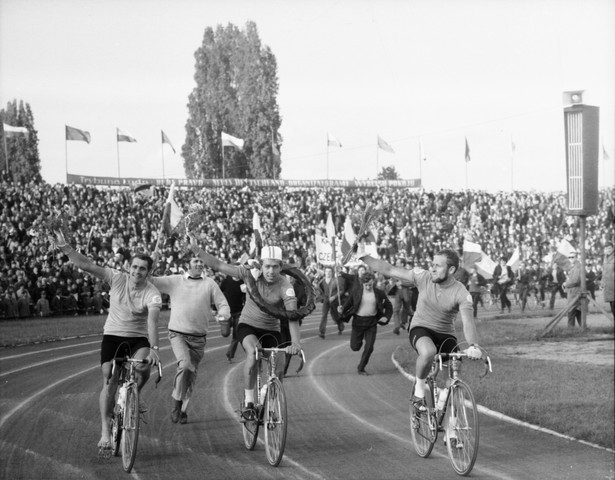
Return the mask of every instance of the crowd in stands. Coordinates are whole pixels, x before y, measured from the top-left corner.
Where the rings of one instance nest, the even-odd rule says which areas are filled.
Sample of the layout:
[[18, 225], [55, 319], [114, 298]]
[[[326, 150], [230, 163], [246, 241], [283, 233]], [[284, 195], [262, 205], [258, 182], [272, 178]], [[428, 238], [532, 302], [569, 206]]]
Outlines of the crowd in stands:
[[[367, 203], [385, 203], [384, 213], [378, 224], [378, 255], [391, 263], [402, 257], [412, 266], [426, 267], [433, 254], [443, 248], [452, 248], [461, 253], [464, 238], [473, 238], [492, 259], [507, 258], [520, 246], [522, 261], [536, 272], [536, 278], [551, 268], [541, 260], [565, 238], [578, 249], [578, 217], [566, 215], [565, 193], [457, 191], [425, 191], [389, 188], [286, 188], [225, 187], [201, 189], [175, 189], [175, 199], [184, 213], [196, 204], [201, 210], [198, 223], [190, 226], [202, 247], [215, 256], [229, 262], [236, 261], [250, 249], [253, 213], [258, 212], [265, 238], [282, 246], [288, 258], [297, 264], [316, 282], [323, 266], [316, 264], [315, 233], [325, 233], [327, 216], [330, 211], [340, 239], [346, 217], [350, 216], [356, 228]], [[71, 243], [83, 253], [90, 256], [100, 265], [122, 269], [132, 253], [154, 251], [160, 232], [163, 208], [168, 194], [168, 187], [154, 187], [152, 196], [141, 196], [130, 189], [41, 183], [17, 184], [3, 182], [0, 189], [0, 318], [19, 318], [33, 316], [93, 314], [104, 313], [109, 300], [106, 285], [71, 266], [60, 252], [51, 248], [45, 218], [62, 209], [70, 220]], [[599, 281], [604, 247], [613, 237], [614, 213], [613, 188], [600, 191], [599, 213], [586, 218], [586, 245], [587, 267]], [[185, 239], [165, 235], [160, 243], [161, 257], [154, 274], [179, 273], [183, 266]]]

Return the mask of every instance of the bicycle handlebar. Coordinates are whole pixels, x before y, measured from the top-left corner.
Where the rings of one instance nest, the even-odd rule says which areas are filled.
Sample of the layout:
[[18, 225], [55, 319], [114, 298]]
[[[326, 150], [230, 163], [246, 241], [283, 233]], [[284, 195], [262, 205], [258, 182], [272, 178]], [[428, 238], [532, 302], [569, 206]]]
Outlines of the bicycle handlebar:
[[[450, 353], [438, 354], [433, 358], [438, 362], [440, 372], [443, 368], [443, 362], [447, 360], [451, 357], [459, 358], [468, 358], [467, 353], [463, 352], [452, 352]], [[492, 373], [492, 364], [489, 356], [483, 351], [484, 355], [483, 359], [485, 364], [485, 369], [483, 374], [479, 375], [479, 379], [485, 377], [488, 373]]]
[[[266, 348], [262, 347], [258, 347], [256, 350], [256, 359], [258, 360], [258, 353], [275, 352], [279, 352], [288, 353], [287, 349], [288, 347], [283, 348], [273, 347]], [[300, 356], [300, 364], [295, 373], [299, 373], [303, 368], [306, 361], [304, 351], [301, 347], [298, 354], [291, 354]]]
[[[122, 363], [145, 364], [149, 364], [152, 362], [147, 359], [137, 359], [129, 357], [115, 357], [112, 362], [112, 366], [111, 373], [108, 380], [113, 377], [117, 364]], [[162, 378], [162, 368], [160, 360], [157, 364], [158, 376], [155, 382], [156, 387]]]

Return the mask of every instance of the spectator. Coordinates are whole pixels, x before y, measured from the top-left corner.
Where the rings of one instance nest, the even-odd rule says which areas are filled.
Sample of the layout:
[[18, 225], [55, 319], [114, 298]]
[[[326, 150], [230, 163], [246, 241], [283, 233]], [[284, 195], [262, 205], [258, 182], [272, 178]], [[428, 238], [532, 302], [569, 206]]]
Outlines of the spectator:
[[47, 317], [51, 315], [50, 305], [47, 296], [47, 292], [43, 290], [41, 293], [41, 296], [37, 301], [35, 305], [35, 315], [42, 317]]
[[566, 290], [569, 302], [568, 323], [568, 327], [571, 328], [575, 326], [575, 318], [579, 326], [582, 326], [582, 306], [581, 302], [586, 300], [578, 297], [582, 293], [581, 288], [581, 280], [582, 270], [581, 265], [576, 256], [576, 251], [571, 251], [568, 256], [568, 258], [571, 264], [566, 281], [563, 286]]
[[604, 259], [602, 273], [602, 280], [604, 300], [605, 302], [609, 303], [611, 311], [615, 320], [615, 257], [613, 243], [610, 242], [605, 245], [604, 252]]

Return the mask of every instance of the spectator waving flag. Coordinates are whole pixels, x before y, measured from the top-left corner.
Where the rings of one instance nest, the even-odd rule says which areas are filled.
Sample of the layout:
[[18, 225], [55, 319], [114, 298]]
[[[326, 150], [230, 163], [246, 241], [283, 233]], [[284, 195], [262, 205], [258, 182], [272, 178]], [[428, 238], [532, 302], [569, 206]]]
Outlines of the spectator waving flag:
[[65, 125], [65, 133], [66, 137], [65, 137], [67, 141], [84, 141], [89, 144], [91, 140], [90, 133], [86, 131]]
[[165, 206], [163, 216], [162, 227], [164, 232], [168, 235], [178, 226], [183, 216], [182, 212], [180, 208], [174, 199], [174, 190], [175, 186], [174, 183], [171, 186], [167, 200]]
[[497, 263], [492, 260], [489, 256], [483, 253], [480, 261], [475, 263], [476, 268], [478, 273], [482, 276], [487, 280], [493, 279], [493, 273], [497, 265]]
[[508, 261], [506, 265], [511, 267], [512, 271], [515, 272], [519, 269], [520, 256], [520, 252], [519, 247], [517, 247]]
[[483, 254], [481, 246], [478, 244], [470, 241], [466, 239], [463, 244], [463, 262], [464, 268], [468, 271], [477, 263], [481, 261]]

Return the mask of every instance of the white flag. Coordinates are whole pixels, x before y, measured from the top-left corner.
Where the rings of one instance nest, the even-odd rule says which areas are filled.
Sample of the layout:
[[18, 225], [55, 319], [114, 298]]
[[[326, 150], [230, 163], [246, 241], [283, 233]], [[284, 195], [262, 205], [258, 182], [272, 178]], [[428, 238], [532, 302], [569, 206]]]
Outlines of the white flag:
[[236, 147], [240, 150], [242, 150], [244, 146], [244, 140], [230, 135], [224, 132], [221, 132], [221, 137], [222, 145], [223, 147], [228, 146]]

